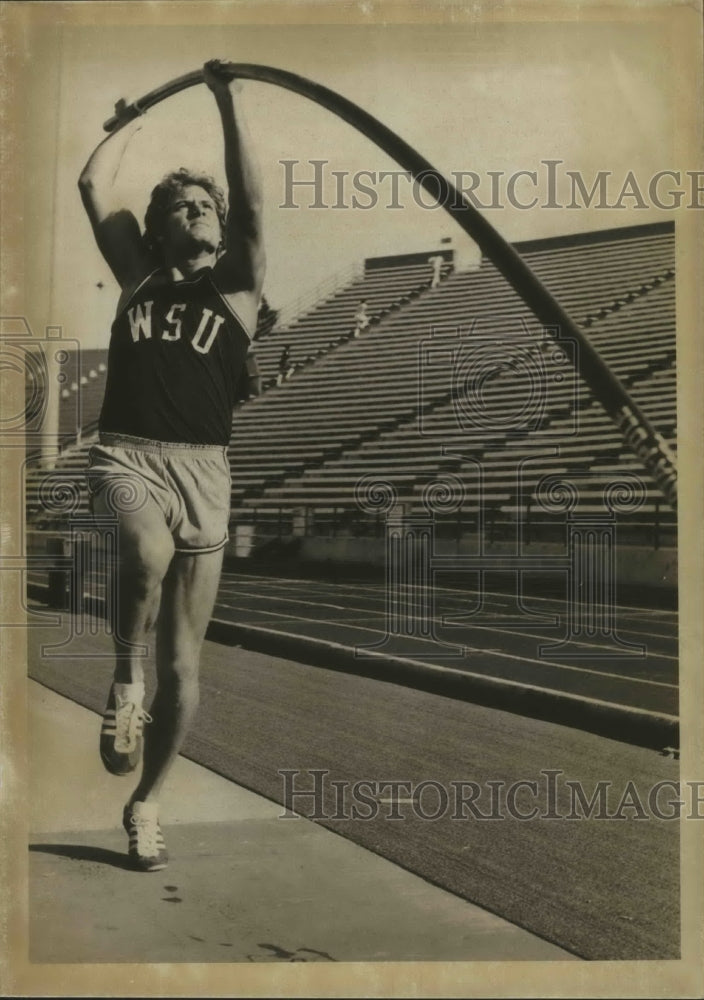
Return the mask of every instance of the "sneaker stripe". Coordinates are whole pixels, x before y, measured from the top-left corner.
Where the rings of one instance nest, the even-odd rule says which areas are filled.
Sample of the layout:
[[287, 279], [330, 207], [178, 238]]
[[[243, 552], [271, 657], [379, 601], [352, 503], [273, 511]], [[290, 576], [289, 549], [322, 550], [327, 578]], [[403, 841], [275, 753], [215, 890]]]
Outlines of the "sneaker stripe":
[[138, 692], [139, 685], [134, 685], [135, 692], [130, 691], [129, 697], [125, 697], [123, 686], [112, 683], [101, 722], [100, 737], [100, 755], [107, 770], [114, 774], [126, 774], [135, 769], [139, 762], [144, 734], [144, 722], [152, 720], [142, 706], [143, 688]]
[[123, 824], [128, 834], [128, 851], [138, 868], [144, 871], [154, 871], [166, 868], [168, 861], [168, 857], [162, 831], [155, 813], [146, 817], [142, 811], [133, 812], [126, 806], [123, 817]]

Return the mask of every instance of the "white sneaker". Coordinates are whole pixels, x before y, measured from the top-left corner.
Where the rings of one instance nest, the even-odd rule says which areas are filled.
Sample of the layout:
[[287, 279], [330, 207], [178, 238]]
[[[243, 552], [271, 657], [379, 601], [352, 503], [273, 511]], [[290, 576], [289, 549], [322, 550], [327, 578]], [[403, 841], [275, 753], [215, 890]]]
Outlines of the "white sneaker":
[[107, 704], [104, 712], [100, 736], [100, 753], [102, 761], [109, 772], [116, 775], [125, 775], [135, 770], [141, 758], [144, 722], [152, 722], [151, 717], [142, 708], [145, 690], [142, 682], [131, 684], [112, 683]]
[[125, 807], [123, 814], [123, 825], [129, 837], [129, 855], [138, 870], [146, 872], [161, 870], [167, 866], [168, 856], [158, 818], [158, 804], [136, 801]]

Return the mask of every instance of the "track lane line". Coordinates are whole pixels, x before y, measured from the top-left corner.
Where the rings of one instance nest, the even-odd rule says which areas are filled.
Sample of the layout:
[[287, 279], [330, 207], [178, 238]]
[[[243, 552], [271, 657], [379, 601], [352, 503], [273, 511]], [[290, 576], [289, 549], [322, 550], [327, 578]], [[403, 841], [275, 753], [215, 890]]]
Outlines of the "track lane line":
[[[441, 617], [434, 616], [427, 620], [432, 623], [447, 628], [460, 628], [473, 629], [532, 639], [540, 639], [540, 636], [525, 632], [498, 626], [474, 624], [470, 622], [458, 624], [448, 623]], [[349, 606], [342, 608], [336, 605], [322, 604], [313, 601], [290, 597], [279, 598], [254, 592], [243, 591], [241, 596], [265, 601], [274, 601], [279, 600], [283, 603], [300, 604], [309, 607], [330, 607], [336, 610], [340, 610], [356, 612], [368, 612], [367, 608]], [[575, 646], [583, 646], [587, 649], [603, 649], [612, 650], [613, 647], [594, 641], [588, 641], [572, 640]], [[658, 659], [669, 660], [679, 663], [679, 657], [659, 652], [655, 655]], [[406, 601], [390, 601], [392, 607], [405, 606]], [[647, 659], [647, 651], [645, 656], [639, 657], [642, 661]], [[385, 609], [380, 609], [378, 613], [383, 614]], [[560, 625], [544, 627], [558, 628]]]
[[[392, 661], [399, 664], [414, 667], [420, 666], [439, 676], [453, 676], [458, 679], [469, 678], [499, 686], [514, 688], [554, 696], [560, 699], [572, 700], [611, 711], [615, 710], [636, 716], [642, 716], [671, 723], [678, 723], [678, 717], [665, 713], [660, 713], [615, 702], [609, 702], [585, 696], [525, 683], [457, 669], [410, 658], [390, 655], [369, 650], [364, 657], [384, 661]], [[325, 640], [314, 637], [303, 637], [298, 633], [290, 633], [261, 626], [259, 630], [270, 634], [295, 640], [303, 638], [312, 643], [331, 649], [348, 652], [349, 647], [331, 640]], [[232, 626], [232, 622], [222, 619], [213, 618], [212, 621], [225, 627]]]
[[[523, 663], [531, 663], [546, 669], [560, 669], [582, 674], [586, 674], [618, 680], [625, 683], [635, 683], [677, 690], [679, 685], [669, 683], [627, 676], [554, 662], [547, 662], [533, 658], [513, 654], [502, 651], [489, 652], [485, 649], [471, 646], [458, 642], [453, 644], [449, 642], [445, 645], [461, 645], [466, 652], [505, 658]], [[331, 625], [343, 628], [353, 628], [384, 637], [387, 633], [381, 629], [355, 625], [347, 625], [341, 622], [309, 618], [295, 618], [271, 611], [254, 608], [243, 608], [242, 610], [266, 615], [284, 620], [304, 621], [319, 625]], [[419, 642], [439, 645], [435, 640], [418, 637], [410, 637]], [[278, 633], [292, 636], [296, 635], [300, 638], [311, 638], [311, 641], [323, 641], [297, 633]], [[216, 601], [216, 609], [237, 610]], [[254, 626], [265, 631], [278, 631], [268, 629], [264, 626]], [[343, 644], [335, 644], [341, 648], [351, 648]], [[425, 659], [411, 662], [426, 663]], [[230, 622], [232, 626], [238, 622]]]
[[[655, 614], [663, 616], [670, 615], [677, 618], [679, 611], [671, 609], [650, 608], [646, 609], [636, 606], [619, 604], [615, 607], [625, 611], [635, 611], [640, 615], [649, 617]], [[223, 576], [239, 577], [252, 580], [263, 579], [281, 583], [286, 582], [289, 578], [285, 578], [265, 576], [261, 577], [257, 574], [245, 574], [234, 571], [224, 571]], [[329, 586], [343, 589], [370, 590], [385, 590], [385, 584], [343, 584], [333, 583]], [[557, 598], [528, 595], [530, 600], [550, 602], [563, 606], [568, 602]], [[453, 588], [445, 586], [437, 588], [440, 593], [453, 593], [464, 594], [468, 591], [461, 588]], [[301, 578], [291, 578], [291, 582], [302, 583], [309, 585], [316, 582]], [[482, 592], [487, 595], [497, 597], [505, 597], [505, 592], [487, 591]], [[610, 607], [610, 605], [599, 604], [594, 607]]]

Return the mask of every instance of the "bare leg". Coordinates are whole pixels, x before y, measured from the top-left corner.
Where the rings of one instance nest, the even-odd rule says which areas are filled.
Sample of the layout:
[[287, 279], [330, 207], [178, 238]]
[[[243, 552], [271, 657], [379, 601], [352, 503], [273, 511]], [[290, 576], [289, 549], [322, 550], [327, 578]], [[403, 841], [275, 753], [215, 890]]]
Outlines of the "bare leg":
[[[118, 537], [119, 553], [117, 620], [114, 624], [116, 661], [114, 681], [125, 684], [143, 682], [144, 676], [143, 664], [144, 656], [139, 651], [138, 646], [144, 644], [158, 614], [162, 583], [174, 554], [174, 544], [163, 515], [155, 501], [150, 496], [143, 507], [136, 511], [120, 512]], [[95, 514], [114, 514], [99, 494], [94, 499]]]
[[163, 583], [161, 604], [157, 628], [157, 692], [149, 713], [153, 721], [146, 731], [142, 777], [129, 801], [156, 802], [165, 779], [178, 754], [198, 706], [199, 698], [198, 672], [201, 648], [216, 598], [223, 558], [223, 549], [217, 552], [192, 555], [176, 553]]

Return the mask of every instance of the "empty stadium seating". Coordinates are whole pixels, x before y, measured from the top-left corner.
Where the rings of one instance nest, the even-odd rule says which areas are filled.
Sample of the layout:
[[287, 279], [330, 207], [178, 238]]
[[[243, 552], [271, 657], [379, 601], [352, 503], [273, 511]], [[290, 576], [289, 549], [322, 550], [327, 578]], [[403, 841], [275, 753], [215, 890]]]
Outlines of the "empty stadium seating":
[[350, 339], [354, 328], [354, 316], [361, 299], [366, 300], [371, 327], [394, 311], [399, 310], [428, 289], [431, 281], [431, 273], [425, 255], [410, 255], [410, 261], [399, 257], [394, 263], [368, 269], [364, 275], [341, 288], [286, 326], [274, 329], [264, 338], [257, 337], [256, 351], [260, 369], [265, 382], [276, 378], [279, 357], [285, 345], [292, 345], [292, 364], [301, 367], [308, 365]]

